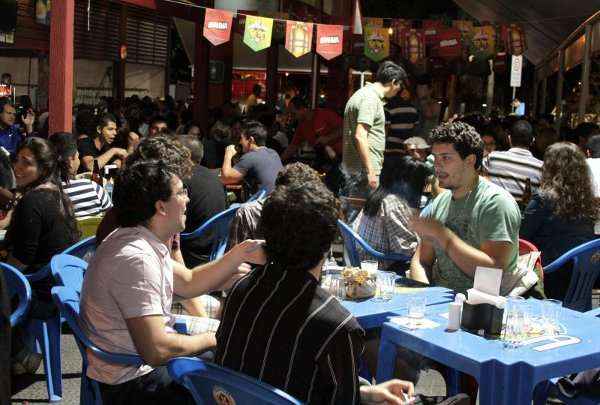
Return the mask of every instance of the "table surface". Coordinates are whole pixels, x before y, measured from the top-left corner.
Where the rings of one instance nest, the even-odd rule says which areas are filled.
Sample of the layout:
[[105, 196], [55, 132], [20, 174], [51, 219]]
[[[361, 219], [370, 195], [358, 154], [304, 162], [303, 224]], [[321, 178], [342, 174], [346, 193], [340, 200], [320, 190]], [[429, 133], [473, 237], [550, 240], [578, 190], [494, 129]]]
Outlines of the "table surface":
[[[600, 330], [600, 319], [561, 307], [560, 322], [566, 329], [566, 334], [581, 339], [580, 343], [565, 346], [541, 352], [532, 349], [549, 341], [539, 342], [512, 349], [506, 349], [501, 340], [492, 340], [461, 330], [452, 332], [446, 331], [447, 321], [441, 314], [447, 312], [447, 305], [434, 305], [428, 308], [427, 318], [440, 324], [436, 328], [410, 330], [390, 322], [385, 323], [382, 332], [382, 340], [391, 340], [396, 344], [414, 351], [448, 366], [471, 375], [478, 379], [486, 391], [492, 391], [491, 397], [498, 403], [505, 403], [500, 398], [529, 397], [524, 403], [531, 400], [531, 394], [536, 384], [544, 380], [600, 366], [600, 339], [595, 338]], [[378, 373], [378, 381], [389, 379], [389, 366], [382, 363]], [[498, 393], [499, 387], [508, 386], [515, 381], [520, 381], [515, 386]], [[480, 403], [493, 403], [486, 400]], [[382, 350], [392, 350], [388, 347]], [[518, 390], [520, 397], [515, 394]], [[536, 300], [529, 300], [535, 304]]]
[[383, 301], [374, 297], [366, 300], [358, 301], [343, 300], [342, 305], [355, 316], [363, 328], [368, 329], [379, 327], [386, 321], [388, 317], [396, 315], [402, 310], [406, 310], [409, 298], [417, 294], [423, 294], [427, 299], [428, 306], [451, 302], [454, 298], [453, 291], [443, 287], [404, 287], [400, 281], [396, 288], [396, 292], [391, 300]]

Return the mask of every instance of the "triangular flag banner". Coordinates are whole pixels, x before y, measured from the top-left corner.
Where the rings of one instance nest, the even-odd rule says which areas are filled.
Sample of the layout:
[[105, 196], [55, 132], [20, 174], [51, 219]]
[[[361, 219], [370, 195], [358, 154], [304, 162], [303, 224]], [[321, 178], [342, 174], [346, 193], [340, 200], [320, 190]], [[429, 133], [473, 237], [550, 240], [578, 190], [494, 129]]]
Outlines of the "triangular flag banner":
[[383, 27], [383, 18], [373, 17], [364, 17], [362, 20], [363, 27], [377, 27], [375, 28]]
[[248, 15], [246, 18], [243, 42], [256, 52], [264, 49], [270, 46], [273, 26], [273, 19], [269, 18]]
[[233, 14], [224, 10], [219, 10], [210, 8], [206, 8], [205, 20], [204, 21], [203, 34], [206, 39], [214, 45], [217, 46], [229, 41], [231, 32]]
[[365, 41], [364, 50], [364, 55], [376, 62], [378, 62], [389, 56], [389, 33], [387, 28], [378, 28], [371, 26], [364, 27], [364, 37]]
[[362, 14], [360, 8], [360, 4], [359, 0], [355, 0], [354, 12], [353, 25], [353, 34], [358, 35], [362, 35], [363, 33], [362, 20]]
[[410, 20], [402, 19], [392, 19], [391, 26], [393, 33], [389, 40], [400, 47], [402, 43], [402, 31], [406, 29], [410, 29], [412, 24]]
[[514, 24], [510, 24], [510, 25], [502, 27], [502, 38], [505, 43], [505, 47], [511, 55], [515, 55], [517, 56], [522, 55], [527, 48], [526, 36], [524, 30], [518, 25]]
[[425, 57], [425, 37], [423, 33], [419, 30], [413, 29], [408, 29], [403, 31], [403, 54], [405, 58], [409, 60], [410, 63], [415, 64], [420, 63]]
[[291, 54], [297, 58], [310, 52], [312, 47], [313, 25], [312, 23], [307, 23], [296, 21], [286, 21], [286, 36], [285, 47]]
[[328, 60], [332, 59], [340, 55], [343, 49], [343, 25], [335, 25], [317, 24], [317, 31], [316, 52], [324, 58]]
[[470, 49], [471, 54], [479, 54], [483, 57], [491, 57], [495, 55], [496, 45], [496, 33], [494, 27], [490, 25], [486, 25], [488, 26], [475, 27], [472, 29], [471, 44]]
[[424, 36], [425, 34], [426, 45], [430, 46], [431, 45], [435, 45], [438, 41], [438, 37], [437, 39], [438, 32], [445, 28], [443, 22], [439, 20], [423, 20], [422, 25]]

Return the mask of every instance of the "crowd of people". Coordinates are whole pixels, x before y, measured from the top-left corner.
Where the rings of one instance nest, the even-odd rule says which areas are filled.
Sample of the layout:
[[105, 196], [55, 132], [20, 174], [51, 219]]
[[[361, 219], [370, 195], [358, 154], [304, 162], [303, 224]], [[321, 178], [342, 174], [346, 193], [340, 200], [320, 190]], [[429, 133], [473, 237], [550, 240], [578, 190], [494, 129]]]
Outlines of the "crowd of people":
[[[81, 328], [93, 343], [110, 352], [140, 355], [144, 362], [140, 367], [112, 364], [89, 352], [88, 376], [99, 382], [104, 403], [163, 403], [176, 399], [193, 404], [189, 393], [170, 379], [164, 363], [177, 356], [197, 355], [274, 385], [306, 403], [403, 403], [414, 394], [413, 381], [395, 380], [376, 385], [358, 377], [358, 364], [369, 339], [351, 314], [320, 285], [321, 269], [338, 234], [337, 219], [343, 219], [377, 251], [405, 255], [406, 261], [381, 260], [378, 268], [397, 272], [421, 283], [443, 286], [461, 293], [472, 287], [477, 266], [503, 269], [501, 295], [563, 299], [570, 282], [569, 270], [542, 277], [535, 269], [518, 266], [520, 237], [538, 246], [544, 266], [574, 247], [597, 237], [600, 189], [600, 127], [588, 122], [557, 134], [549, 117], [534, 120], [520, 116], [489, 118], [474, 114], [440, 123], [442, 107], [432, 99], [430, 77], [409, 77], [402, 67], [390, 61], [382, 63], [373, 80], [351, 96], [342, 113], [328, 108], [311, 109], [295, 91], [276, 110], [260, 103], [261, 86], [256, 87], [242, 109], [231, 101], [212, 111], [206, 127], [193, 121], [189, 105], [172, 100], [129, 97], [122, 104], [107, 98], [99, 107], [77, 106], [73, 133], [48, 133], [48, 117], [38, 116], [29, 105], [18, 110], [9, 100], [0, 101], [0, 228], [6, 229], [1, 259], [29, 275], [43, 270], [52, 257], [81, 239], [78, 221], [89, 216], [103, 217], [96, 231], [97, 248], [85, 274], [81, 296]], [[209, 262], [212, 234], [180, 241], [179, 233], [189, 233], [228, 207], [227, 186], [240, 185], [247, 195], [263, 190], [267, 196], [241, 205], [232, 220], [226, 254]], [[11, 374], [34, 373], [42, 359], [27, 344], [26, 331], [16, 326], [11, 333]], [[56, 317], [57, 310], [50, 297], [51, 277], [34, 282], [30, 318]], [[196, 321], [193, 336], [176, 333], [174, 327], [180, 319], [171, 308], [177, 300]], [[399, 355], [403, 370], [419, 370], [421, 358]], [[465, 394], [444, 401], [455, 404], [470, 403]], [[598, 371], [592, 370], [587, 385], [596, 385]]]

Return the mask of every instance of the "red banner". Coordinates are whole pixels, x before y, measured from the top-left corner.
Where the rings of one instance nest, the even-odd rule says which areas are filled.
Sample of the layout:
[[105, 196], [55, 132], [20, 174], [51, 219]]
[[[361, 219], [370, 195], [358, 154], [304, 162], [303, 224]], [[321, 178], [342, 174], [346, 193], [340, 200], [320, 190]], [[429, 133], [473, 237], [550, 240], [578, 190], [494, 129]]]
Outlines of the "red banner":
[[461, 32], [458, 28], [446, 28], [446, 29], [438, 31], [437, 36], [437, 41], [431, 51], [433, 56], [445, 59], [451, 59], [460, 58], [462, 55]]
[[438, 41], [437, 37], [439, 32], [445, 28], [443, 22], [439, 20], [423, 20], [422, 24], [423, 32], [425, 36], [426, 45], [435, 45]]
[[343, 49], [343, 25], [333, 25], [317, 24], [317, 29], [316, 52], [324, 58], [328, 60], [332, 59], [340, 55]]
[[311, 51], [313, 34], [313, 24], [295, 21], [286, 21], [286, 34], [285, 47], [290, 53], [296, 57], [300, 57]]
[[216, 46], [229, 41], [230, 39], [233, 15], [229, 11], [206, 8], [203, 32], [204, 37], [214, 45]]

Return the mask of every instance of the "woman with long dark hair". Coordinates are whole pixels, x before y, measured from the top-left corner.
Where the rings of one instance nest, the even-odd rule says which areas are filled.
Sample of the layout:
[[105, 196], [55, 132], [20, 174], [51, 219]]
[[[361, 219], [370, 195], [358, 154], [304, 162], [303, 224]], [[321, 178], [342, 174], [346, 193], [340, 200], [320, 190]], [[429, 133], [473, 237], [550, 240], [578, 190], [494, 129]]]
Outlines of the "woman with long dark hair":
[[[575, 144], [564, 142], [550, 145], [545, 153], [540, 187], [526, 208], [520, 230], [520, 237], [533, 243], [542, 251], [541, 259], [544, 266], [550, 263], [572, 248], [595, 238], [594, 231], [594, 223], [599, 219], [599, 204], [593, 195], [592, 184], [585, 156]], [[548, 275], [544, 277], [545, 293], [550, 298], [563, 299], [571, 278], [570, 271], [562, 270]]]
[[[383, 253], [399, 253], [410, 257], [414, 254], [418, 241], [416, 234], [410, 230], [408, 223], [410, 218], [419, 206], [422, 193], [428, 174], [425, 164], [409, 156], [389, 154], [385, 157], [380, 178], [379, 186], [367, 199], [364, 207], [352, 224], [354, 230], [373, 248]], [[380, 268], [388, 268], [393, 264], [390, 262], [381, 262]], [[359, 249], [360, 258], [368, 258], [365, 252]]]

